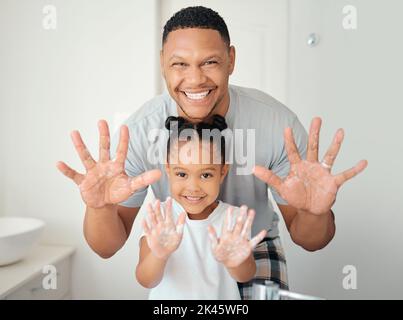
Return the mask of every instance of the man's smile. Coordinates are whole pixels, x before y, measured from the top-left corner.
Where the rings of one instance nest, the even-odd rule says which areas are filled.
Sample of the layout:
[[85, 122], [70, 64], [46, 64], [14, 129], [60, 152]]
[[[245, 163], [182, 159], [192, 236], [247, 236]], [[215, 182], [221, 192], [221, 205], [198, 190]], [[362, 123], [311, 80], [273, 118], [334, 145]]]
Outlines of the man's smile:
[[193, 91], [187, 91], [189, 90], [184, 91], [180, 90], [181, 95], [190, 103], [193, 105], [196, 104], [205, 104], [210, 102], [210, 98], [214, 96], [211, 93], [216, 89], [203, 89], [205, 90]]

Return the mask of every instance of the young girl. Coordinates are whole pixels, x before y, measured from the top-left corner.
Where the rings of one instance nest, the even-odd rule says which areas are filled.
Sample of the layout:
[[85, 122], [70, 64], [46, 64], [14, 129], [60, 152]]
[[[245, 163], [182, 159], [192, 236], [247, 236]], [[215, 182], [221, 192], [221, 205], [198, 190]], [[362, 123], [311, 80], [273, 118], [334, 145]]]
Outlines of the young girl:
[[[136, 276], [139, 283], [147, 288], [151, 288], [149, 299], [241, 299], [237, 282], [247, 282], [255, 275], [256, 267], [253, 252], [254, 247], [264, 238], [267, 231], [263, 230], [249, 241], [255, 212], [244, 206], [238, 208], [217, 200], [221, 184], [228, 171], [228, 166], [225, 162], [225, 141], [220, 132], [227, 128], [224, 117], [215, 115], [211, 124], [205, 123], [192, 124], [179, 117], [169, 117], [166, 121], [166, 129], [176, 131], [168, 138], [166, 171], [169, 179], [171, 197], [164, 204], [157, 200], [154, 205], [148, 204], [148, 222], [143, 220], [144, 233], [140, 240], [140, 256], [136, 271]], [[188, 133], [185, 142], [180, 138], [186, 132]]]

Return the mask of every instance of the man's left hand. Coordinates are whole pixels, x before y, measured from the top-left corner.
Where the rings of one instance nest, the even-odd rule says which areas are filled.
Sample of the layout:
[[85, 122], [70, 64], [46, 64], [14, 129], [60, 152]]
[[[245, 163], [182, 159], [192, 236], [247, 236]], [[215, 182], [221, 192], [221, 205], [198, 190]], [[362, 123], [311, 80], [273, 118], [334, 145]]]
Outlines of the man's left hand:
[[336, 133], [332, 143], [321, 162], [318, 161], [318, 153], [319, 135], [321, 124], [321, 118], [314, 118], [311, 123], [309, 135], [306, 160], [302, 160], [296, 146], [291, 128], [286, 128], [284, 131], [285, 146], [290, 164], [290, 170], [288, 176], [283, 180], [272, 172], [272, 171], [260, 166], [255, 166], [254, 171], [255, 176], [265, 182], [276, 190], [283, 199], [287, 201], [289, 205], [299, 210], [307, 211], [316, 215], [327, 214], [335, 202], [337, 191], [344, 183], [358, 174], [366, 168], [367, 164], [367, 160], [362, 160], [353, 167], [341, 173], [334, 175], [331, 174], [331, 170], [340, 148], [344, 137], [344, 133], [343, 129], [339, 129]]

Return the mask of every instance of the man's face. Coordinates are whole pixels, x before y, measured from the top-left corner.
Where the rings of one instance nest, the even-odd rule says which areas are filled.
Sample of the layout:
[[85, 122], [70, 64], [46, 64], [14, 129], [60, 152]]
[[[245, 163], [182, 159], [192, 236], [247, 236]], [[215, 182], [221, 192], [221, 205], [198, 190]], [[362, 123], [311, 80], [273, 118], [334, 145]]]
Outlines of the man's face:
[[185, 29], [180, 29], [170, 32], [161, 52], [161, 70], [166, 82], [167, 88], [171, 96], [176, 102], [178, 106], [178, 114], [193, 122], [199, 122], [205, 119], [212, 114], [218, 114], [225, 116], [228, 109], [229, 101], [228, 84], [229, 76], [233, 73], [235, 58], [235, 50], [233, 46], [229, 48], [220, 35], [218, 31], [210, 29], [187, 28]]

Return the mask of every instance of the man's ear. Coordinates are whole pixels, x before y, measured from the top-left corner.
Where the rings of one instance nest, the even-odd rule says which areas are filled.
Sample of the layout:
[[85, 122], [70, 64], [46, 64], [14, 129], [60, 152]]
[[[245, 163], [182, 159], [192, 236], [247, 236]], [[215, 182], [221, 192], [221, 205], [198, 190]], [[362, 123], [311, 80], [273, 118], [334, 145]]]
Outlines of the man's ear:
[[229, 74], [231, 75], [233, 72], [235, 67], [235, 63], [236, 53], [235, 48], [234, 46], [230, 46], [229, 51], [229, 58], [230, 62], [229, 67]]
[[165, 78], [164, 66], [163, 57], [163, 49], [161, 49], [160, 52], [160, 69], [162, 77]]
[[225, 178], [228, 173], [229, 169], [229, 164], [224, 164], [221, 168], [221, 173], [220, 184], [222, 184]]

